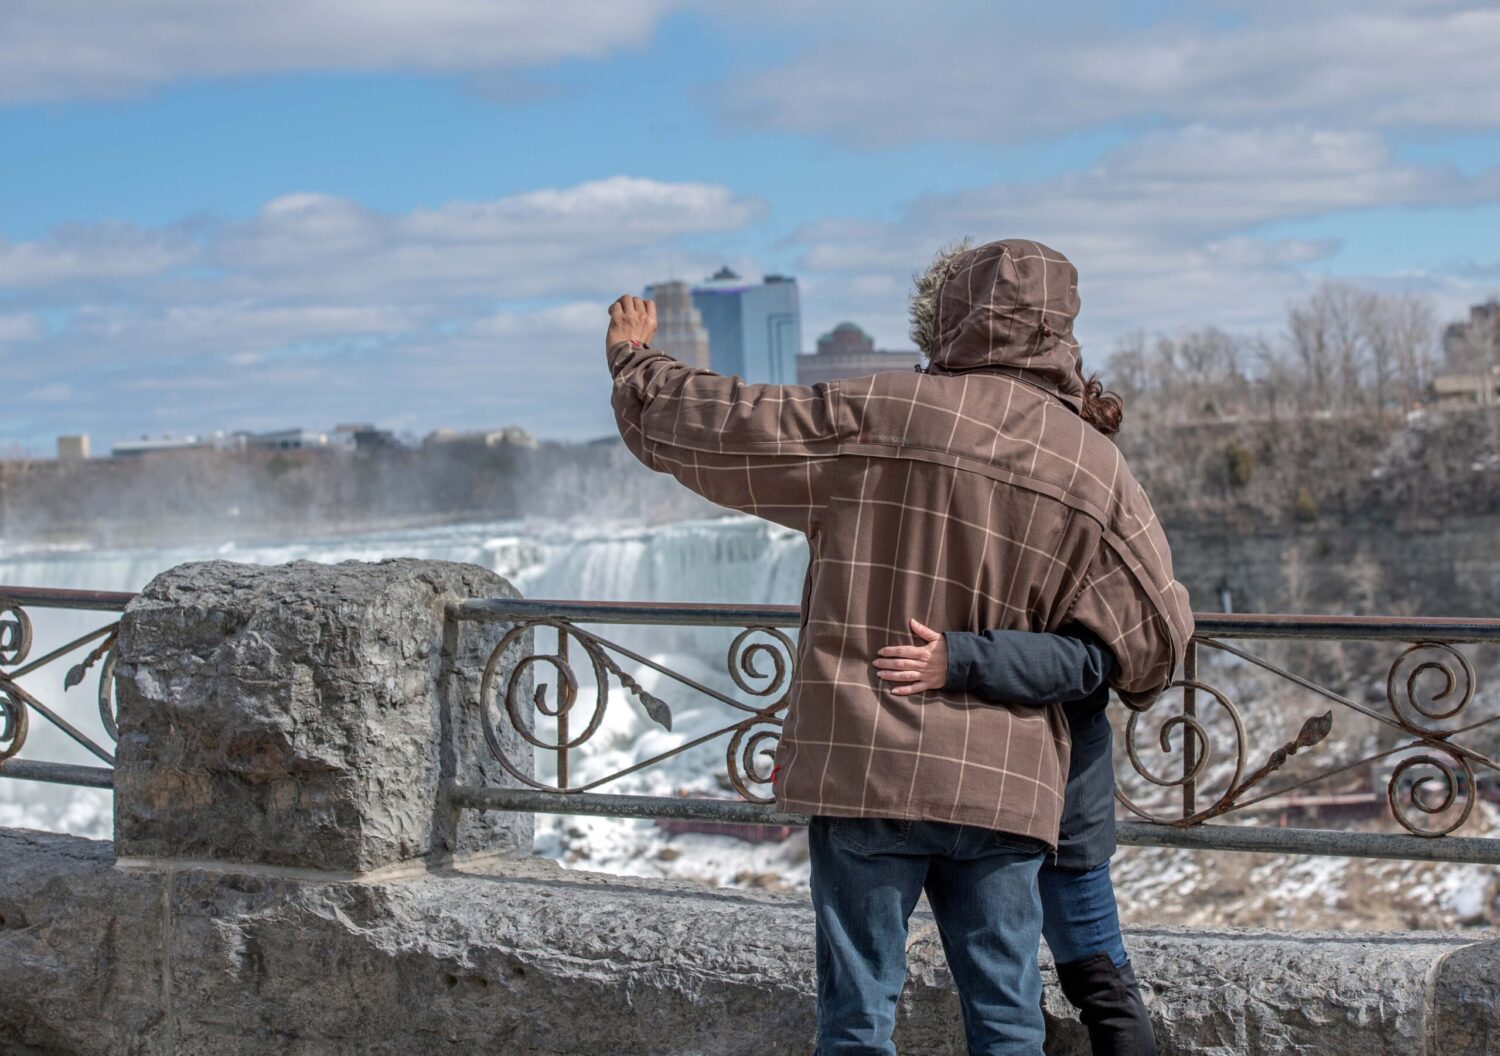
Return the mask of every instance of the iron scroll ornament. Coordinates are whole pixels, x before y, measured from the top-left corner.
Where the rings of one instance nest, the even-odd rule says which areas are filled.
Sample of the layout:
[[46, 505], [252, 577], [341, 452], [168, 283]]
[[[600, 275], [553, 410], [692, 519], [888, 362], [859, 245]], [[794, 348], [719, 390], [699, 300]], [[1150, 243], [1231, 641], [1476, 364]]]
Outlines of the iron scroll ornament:
[[[1290, 757], [1325, 740], [1332, 729], [1333, 717], [1330, 711], [1305, 720], [1296, 736], [1270, 753], [1263, 764], [1246, 778], [1244, 774], [1247, 752], [1247, 736], [1242, 716], [1233, 701], [1215, 687], [1195, 680], [1178, 680], [1168, 687], [1203, 691], [1230, 716], [1234, 733], [1234, 771], [1224, 790], [1211, 805], [1181, 817], [1165, 817], [1151, 813], [1134, 802], [1120, 789], [1115, 793], [1119, 801], [1135, 814], [1147, 821], [1179, 827], [1190, 827], [1235, 810], [1245, 795], [1280, 769]], [[1203, 724], [1196, 715], [1180, 714], [1165, 720], [1158, 734], [1162, 753], [1172, 753], [1172, 730], [1183, 728], [1182, 751], [1186, 754], [1189, 737], [1193, 743], [1193, 764], [1178, 778], [1165, 778], [1153, 773], [1142, 761], [1135, 744], [1139, 718], [1144, 712], [1133, 711], [1126, 727], [1127, 754], [1136, 772], [1153, 784], [1162, 787], [1182, 787], [1194, 783], [1206, 771], [1213, 753], [1212, 743]]]
[[[1468, 821], [1476, 800], [1475, 775], [1472, 763], [1462, 746], [1448, 743], [1448, 738], [1458, 731], [1441, 729], [1439, 724], [1459, 718], [1474, 698], [1478, 678], [1467, 656], [1446, 643], [1420, 642], [1407, 647], [1392, 663], [1387, 676], [1386, 694], [1393, 718], [1400, 727], [1418, 738], [1423, 752], [1400, 760], [1388, 778], [1387, 797], [1393, 816], [1405, 829], [1417, 836], [1440, 837], [1455, 831]], [[1423, 695], [1423, 684], [1431, 685], [1432, 675], [1440, 676], [1439, 687]], [[1440, 819], [1462, 800], [1456, 815], [1445, 822]], [[1440, 792], [1435, 803], [1427, 797], [1435, 788]], [[1436, 820], [1431, 827], [1422, 823], [1422, 816]]]
[[0, 687], [0, 763], [17, 755], [24, 745], [28, 730], [28, 710], [24, 702]]
[[[755, 804], [772, 804], [775, 797], [751, 790], [751, 785], [771, 786], [775, 771], [774, 761], [783, 725], [780, 714], [790, 703], [786, 694], [795, 655], [795, 646], [789, 636], [774, 627], [747, 627], [730, 644], [727, 661], [729, 673], [738, 687], [753, 696], [779, 698], [755, 718], [736, 727], [726, 750], [726, 768], [731, 785], [742, 798]], [[763, 674], [756, 666], [756, 657], [767, 657], [773, 668]], [[752, 678], [766, 680], [758, 688], [746, 680], [741, 671]], [[766, 634], [771, 642], [751, 642], [754, 634]]]
[[[22, 664], [29, 654], [32, 642], [32, 628], [29, 616], [24, 610], [16, 606], [0, 609], [0, 667], [13, 667]], [[0, 686], [0, 762], [15, 756], [25, 744], [29, 725], [28, 710], [24, 701]]]
[[26, 611], [16, 606], [0, 609], [0, 667], [15, 667], [24, 662], [29, 654], [33, 638], [30, 618]]
[[[772, 801], [751, 791], [751, 785], [770, 783], [771, 767], [764, 761], [778, 737], [781, 723], [778, 714], [788, 703], [784, 695], [768, 706], [756, 707], [728, 697], [564, 620], [539, 618], [516, 623], [493, 647], [480, 686], [482, 722], [488, 749], [509, 775], [530, 787], [545, 791], [580, 793], [642, 769], [726, 735], [730, 738], [726, 756], [727, 781], [746, 799], [760, 804]], [[607, 775], [574, 785], [563, 779], [553, 785], [535, 779], [509, 756], [495, 724], [497, 696], [509, 725], [532, 747], [559, 753], [561, 763], [567, 752], [584, 744], [599, 730], [609, 704], [609, 675], [613, 675], [655, 722], [671, 730], [671, 712], [666, 703], [647, 691], [607, 653], [611, 647], [744, 713], [748, 716]], [[737, 686], [752, 696], [776, 695], [789, 681], [793, 648], [790, 638], [773, 628], [751, 627], [739, 634], [729, 648], [729, 674]], [[576, 641], [588, 656], [595, 682], [594, 704], [585, 728], [575, 736], [560, 735], [550, 742], [537, 735], [521, 698], [522, 675], [536, 663], [548, 664], [557, 673], [559, 690], [556, 704], [548, 703], [545, 685], [538, 685], [530, 702], [542, 715], [559, 720], [560, 731], [578, 701], [579, 685], [564, 640]], [[496, 691], [503, 654], [528, 631], [540, 626], [552, 627], [560, 636], [557, 652], [533, 653], [519, 659], [511, 668], [502, 695]], [[751, 642], [755, 633], [768, 633], [774, 642]], [[769, 658], [772, 670], [763, 671], [756, 658]]]

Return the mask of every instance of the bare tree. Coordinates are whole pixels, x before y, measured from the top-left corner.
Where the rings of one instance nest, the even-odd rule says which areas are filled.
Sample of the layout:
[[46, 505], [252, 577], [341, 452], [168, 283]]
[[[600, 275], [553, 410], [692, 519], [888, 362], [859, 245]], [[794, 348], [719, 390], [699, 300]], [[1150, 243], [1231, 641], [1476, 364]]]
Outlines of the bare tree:
[[[1136, 331], [1119, 339], [1108, 362], [1108, 387], [1119, 394], [1128, 403], [1146, 394], [1150, 387], [1146, 347], [1147, 339], [1144, 332]], [[1086, 364], [1089, 368], [1095, 364]]]
[[1303, 393], [1296, 366], [1289, 357], [1289, 343], [1283, 340], [1259, 336], [1250, 343], [1247, 356], [1256, 376], [1257, 411], [1274, 421], [1283, 414], [1300, 410]]
[[1365, 326], [1366, 339], [1370, 352], [1377, 407], [1384, 407], [1388, 399], [1394, 398], [1402, 410], [1412, 409], [1426, 389], [1432, 375], [1436, 332], [1435, 314], [1431, 302], [1420, 296], [1404, 294], [1385, 296], [1372, 296], [1368, 305]]
[[1305, 386], [1303, 391], [1313, 406], [1328, 406], [1332, 396], [1332, 372], [1328, 347], [1329, 343], [1321, 316], [1309, 309], [1293, 307], [1289, 314], [1290, 349], [1294, 354]]
[[1367, 352], [1363, 324], [1371, 295], [1345, 283], [1327, 281], [1310, 297], [1290, 308], [1288, 322], [1292, 347], [1302, 368], [1314, 408], [1347, 411], [1364, 403]]

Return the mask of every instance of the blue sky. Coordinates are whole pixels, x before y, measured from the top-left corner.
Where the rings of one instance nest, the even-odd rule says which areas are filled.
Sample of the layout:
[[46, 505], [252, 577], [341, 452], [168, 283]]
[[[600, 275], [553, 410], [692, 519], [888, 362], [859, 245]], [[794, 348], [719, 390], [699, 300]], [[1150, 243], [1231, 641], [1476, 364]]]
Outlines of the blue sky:
[[584, 438], [611, 431], [600, 344], [607, 301], [665, 276], [699, 277], [725, 261], [745, 272], [792, 271], [803, 285], [805, 346], [844, 317], [862, 323], [887, 347], [905, 347], [904, 299], [911, 275], [940, 244], [961, 236], [1042, 238], [1080, 265], [1085, 354], [1100, 363], [1123, 334], [1207, 326], [1273, 334], [1288, 303], [1329, 277], [1431, 297], [1441, 316], [1500, 291], [1500, 9], [1445, 0], [1104, 4], [768, 2], [741, 6], [708, 0], [489, 0], [226, 0], [217, 4], [0, 1], [0, 371], [8, 397], [0, 451], [48, 451], [57, 432], [89, 431], [98, 447], [131, 436], [373, 420], [402, 431], [518, 423], [544, 436]]

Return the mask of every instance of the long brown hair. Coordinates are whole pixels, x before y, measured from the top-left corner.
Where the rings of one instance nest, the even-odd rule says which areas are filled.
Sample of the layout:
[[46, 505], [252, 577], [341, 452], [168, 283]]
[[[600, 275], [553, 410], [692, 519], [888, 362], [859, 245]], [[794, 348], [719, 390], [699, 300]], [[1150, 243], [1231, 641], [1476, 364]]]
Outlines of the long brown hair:
[[1119, 395], [1106, 390], [1097, 373], [1085, 376], [1080, 361], [1079, 376], [1083, 383], [1083, 395], [1081, 417], [1104, 436], [1113, 438], [1120, 428], [1124, 412], [1123, 401]]

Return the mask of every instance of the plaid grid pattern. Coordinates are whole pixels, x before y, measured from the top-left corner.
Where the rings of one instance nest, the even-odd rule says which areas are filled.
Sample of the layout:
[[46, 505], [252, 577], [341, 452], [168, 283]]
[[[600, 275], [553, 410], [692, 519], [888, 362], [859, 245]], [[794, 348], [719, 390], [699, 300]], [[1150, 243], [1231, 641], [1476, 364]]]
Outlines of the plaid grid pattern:
[[1117, 659], [1113, 685], [1127, 705], [1147, 707], [1169, 682], [1193, 628], [1186, 592], [1173, 578], [1168, 544], [1146, 497], [1114, 445], [1078, 417], [1081, 391], [1070, 324], [1077, 311], [1076, 271], [1060, 254], [1031, 242], [1000, 242], [955, 257], [939, 294], [940, 346], [927, 375], [890, 373], [808, 387], [754, 384], [688, 367], [655, 349], [619, 344], [609, 350], [616, 416], [625, 444], [650, 468], [667, 473], [714, 502], [805, 532], [812, 552], [804, 588], [796, 674], [778, 753], [777, 807], [812, 814], [923, 819], [979, 825], [1056, 843], [1068, 760], [1067, 728], [1061, 708], [1012, 709], [953, 692], [892, 697], [869, 665], [879, 647], [910, 639], [909, 616], [940, 629], [1009, 628], [1049, 632], [1076, 620], [1109, 645]]

